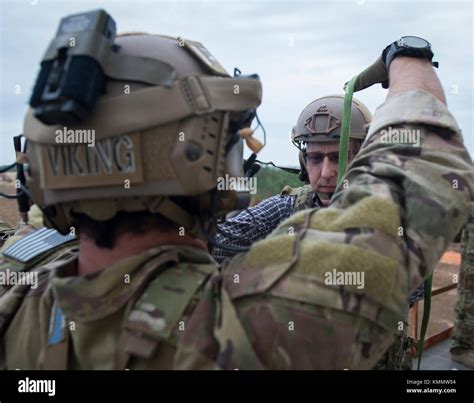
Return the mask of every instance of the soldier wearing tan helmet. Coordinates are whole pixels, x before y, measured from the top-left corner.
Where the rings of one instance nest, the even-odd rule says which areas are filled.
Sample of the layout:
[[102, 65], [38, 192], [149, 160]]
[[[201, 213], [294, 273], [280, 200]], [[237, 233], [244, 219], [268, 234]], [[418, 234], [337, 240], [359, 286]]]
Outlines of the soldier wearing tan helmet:
[[[295, 212], [309, 208], [327, 206], [331, 197], [335, 190], [338, 171], [339, 141], [343, 113], [344, 95], [329, 95], [317, 99], [305, 107], [298, 118], [296, 126], [292, 129], [291, 137], [292, 143], [300, 149], [299, 156], [301, 168], [299, 179], [309, 184], [298, 188], [293, 188], [285, 186], [280, 195], [273, 196], [231, 218], [227, 219], [225, 223], [218, 226], [217, 242], [222, 245], [230, 245], [235, 248], [215, 247], [212, 254], [219, 263], [237, 254], [240, 248], [249, 246], [254, 242], [265, 237], [285, 219]], [[348, 161], [350, 163], [357, 153], [366, 135], [372, 116], [366, 106], [357, 100], [353, 98]]]
[[[338, 172], [339, 143], [344, 103], [344, 95], [332, 95], [319, 98], [308, 105], [301, 113], [292, 131], [291, 136], [293, 144], [300, 150], [299, 157], [301, 168], [300, 179], [310, 183], [297, 189], [285, 188], [282, 193], [296, 196], [293, 211], [296, 212], [308, 208], [315, 207], [317, 199], [322, 207], [328, 205], [331, 197], [335, 190]], [[397, 369], [410, 370], [412, 365], [411, 352], [413, 344], [413, 339], [409, 337], [406, 324], [397, 336], [396, 341], [376, 365], [375, 369]], [[363, 103], [353, 98], [352, 105], [351, 122], [349, 132], [349, 140], [348, 163], [352, 161], [359, 150], [366, 136], [372, 117], [371, 113]], [[420, 286], [410, 297], [410, 307], [423, 296], [423, 286]]]
[[[309, 184], [298, 188], [285, 187], [279, 196], [273, 196], [231, 218], [227, 219], [225, 223], [218, 225], [218, 233], [216, 238], [221, 245], [231, 245], [235, 248], [216, 247], [212, 253], [218, 262], [238, 254], [238, 247], [250, 246], [254, 242], [264, 238], [289, 216], [304, 209], [327, 206], [335, 190], [338, 173], [339, 143], [342, 121], [344, 101], [344, 95], [329, 95], [318, 98], [304, 108], [292, 130], [291, 137], [293, 143], [299, 150], [299, 159], [301, 168], [299, 179]], [[354, 159], [366, 136], [372, 117], [371, 113], [363, 103], [353, 97], [351, 123], [349, 133], [349, 141], [348, 164]], [[397, 337], [396, 342], [374, 367], [378, 369], [411, 369], [411, 352], [412, 340], [408, 337], [406, 325]]]
[[[301, 168], [300, 179], [311, 185], [296, 189], [284, 188], [283, 193], [297, 196], [293, 211], [297, 211], [319, 205], [326, 206], [335, 190], [338, 172], [339, 148], [339, 141], [341, 130], [344, 101], [344, 95], [330, 95], [316, 99], [304, 108], [292, 130], [291, 137], [293, 144], [300, 150], [299, 159]], [[354, 98], [352, 102], [352, 112], [349, 133], [349, 141], [348, 164], [353, 160], [366, 136], [372, 117], [371, 113], [363, 103]]]
[[[392, 343], [398, 324], [404, 317], [408, 292], [431, 273], [444, 248], [466, 220], [473, 183], [469, 158], [460, 141], [459, 128], [445, 106], [441, 88], [434, 73], [415, 61], [393, 63], [389, 74], [395, 79], [387, 103], [378, 110], [369, 148], [362, 150], [357, 169], [346, 172], [351, 186], [335, 196], [329, 208], [306, 210], [289, 218], [268, 237], [220, 269], [206, 248], [216, 214], [237, 207], [241, 198], [236, 190], [217, 190], [217, 178], [228, 173], [238, 175], [243, 163], [241, 130], [249, 126], [261, 99], [261, 85], [257, 77], [231, 77], [201, 43], [154, 35], [113, 36], [114, 25], [103, 11], [66, 18], [44, 58], [25, 122], [25, 134], [28, 139], [29, 187], [33, 200], [44, 212], [48, 224], [71, 237], [71, 227], [77, 231], [80, 245], [67, 247], [59, 254], [36, 265], [35, 260], [46, 250], [52, 254], [69, 241], [42, 228], [9, 246], [3, 258], [26, 265], [35, 284], [16, 284], [0, 297], [0, 368], [40, 369], [371, 369]], [[381, 139], [381, 130], [400, 119], [396, 111], [408, 106], [425, 138], [419, 153], [410, 153], [409, 145], [387, 146]], [[334, 270], [363, 272], [364, 284], [340, 284], [324, 280]], [[421, 208], [431, 215], [440, 204], [444, 210], [436, 224], [419, 218]], [[407, 248], [414, 244], [397, 235], [402, 222], [408, 234], [415, 234], [420, 248]], [[455, 190], [445, 178], [452, 170], [463, 180], [464, 188]], [[422, 200], [404, 190], [415, 187], [423, 194]], [[423, 70], [423, 80], [406, 81]], [[434, 87], [418, 91], [425, 79]], [[95, 142], [91, 139], [85, 130], [95, 130]], [[437, 203], [448, 195], [451, 205]], [[5, 278], [11, 279], [18, 278], [15, 269]], [[76, 47], [68, 49], [72, 34]], [[408, 129], [414, 126], [412, 121], [401, 124]], [[414, 162], [399, 170], [408, 159]]]

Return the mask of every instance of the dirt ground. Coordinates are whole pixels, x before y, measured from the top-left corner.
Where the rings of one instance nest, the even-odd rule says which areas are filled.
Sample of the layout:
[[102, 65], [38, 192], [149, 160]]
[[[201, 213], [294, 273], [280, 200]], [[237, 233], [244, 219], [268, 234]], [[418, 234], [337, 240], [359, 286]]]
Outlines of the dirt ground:
[[[453, 325], [454, 309], [457, 299], [457, 289], [455, 288], [444, 293], [432, 296], [430, 320], [428, 326], [426, 338], [445, 330]], [[459, 280], [460, 261], [459, 244], [451, 244], [448, 250], [443, 256], [436, 269], [433, 278], [433, 285], [432, 290], [452, 284], [456, 274]], [[423, 300], [418, 305], [418, 335], [420, 331], [423, 312]]]

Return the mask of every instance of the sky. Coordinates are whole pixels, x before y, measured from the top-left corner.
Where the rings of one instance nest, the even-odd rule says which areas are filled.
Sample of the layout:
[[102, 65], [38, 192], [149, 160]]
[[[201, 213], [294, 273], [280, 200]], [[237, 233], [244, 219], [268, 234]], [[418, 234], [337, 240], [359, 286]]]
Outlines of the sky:
[[[0, 28], [0, 166], [14, 161], [12, 136], [22, 132], [23, 120], [41, 59], [63, 16], [100, 8], [105, 10], [116, 20], [118, 32], [137, 31], [177, 36], [202, 42], [230, 73], [236, 66], [245, 74], [258, 73], [263, 84], [263, 100], [258, 113], [267, 133], [267, 145], [259, 155], [260, 160], [273, 162], [279, 165], [298, 166], [297, 151], [291, 143], [289, 134], [303, 108], [313, 100], [324, 95], [342, 93], [343, 84], [373, 62], [387, 45], [403, 35], [421, 36], [429, 40], [440, 66], [438, 73], [445, 90], [449, 107], [462, 130], [467, 148], [474, 156], [473, 121], [473, 79], [474, 75], [473, 32], [474, 3], [470, 1], [384, 1], [354, 0], [345, 1], [257, 0], [164, 1], [118, 0], [104, 1], [54, 0], [0, 0], [1, 23]], [[377, 85], [355, 94], [373, 112], [386, 98], [386, 90]]]

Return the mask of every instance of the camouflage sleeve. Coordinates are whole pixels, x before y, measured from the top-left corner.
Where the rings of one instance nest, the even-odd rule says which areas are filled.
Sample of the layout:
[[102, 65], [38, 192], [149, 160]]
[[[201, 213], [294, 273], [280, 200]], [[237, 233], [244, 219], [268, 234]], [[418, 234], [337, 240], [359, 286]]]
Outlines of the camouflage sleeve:
[[221, 347], [219, 363], [223, 368], [323, 369], [372, 368], [390, 345], [396, 332], [404, 325], [408, 296], [433, 270], [444, 250], [467, 219], [474, 181], [472, 163], [463, 143], [459, 128], [444, 104], [426, 91], [411, 91], [391, 97], [377, 110], [365, 144], [351, 165], [329, 208], [320, 210], [305, 210], [288, 218], [265, 240], [255, 243], [246, 255], [241, 255], [225, 270], [222, 291], [222, 322], [236, 329], [216, 331]]
[[[453, 341], [451, 352], [455, 354], [461, 353], [465, 350], [474, 350], [474, 204], [472, 204], [469, 219], [462, 232], [461, 241], [461, 262], [460, 275], [458, 287], [458, 299], [455, 308], [454, 328], [452, 337]], [[470, 365], [466, 361], [464, 365]], [[465, 358], [469, 357], [468, 353]]]

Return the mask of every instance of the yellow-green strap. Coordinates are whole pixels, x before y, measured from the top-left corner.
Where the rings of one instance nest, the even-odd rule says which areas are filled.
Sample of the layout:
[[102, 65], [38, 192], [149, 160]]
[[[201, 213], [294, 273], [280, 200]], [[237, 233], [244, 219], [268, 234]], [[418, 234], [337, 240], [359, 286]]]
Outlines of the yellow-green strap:
[[417, 353], [418, 359], [417, 370], [419, 370], [421, 362], [424, 345], [424, 342], [429, 320], [431, 304], [432, 278], [432, 274], [427, 279], [424, 284], [424, 300], [423, 315], [421, 327], [420, 339], [417, 346]]
[[346, 84], [345, 91], [346, 91], [344, 101], [343, 117], [341, 131], [339, 146], [339, 157], [338, 174], [337, 183], [339, 184], [345, 174], [347, 166], [348, 154], [349, 132], [351, 117], [352, 105], [352, 101], [355, 83], [357, 79], [357, 76], [355, 76]]
[[[363, 73], [362, 73], [352, 78], [345, 86], [345, 93], [343, 115], [339, 147], [339, 159], [337, 184], [339, 185], [346, 172], [347, 167], [348, 155], [349, 134], [352, 106], [352, 101], [355, 83]], [[420, 337], [417, 346], [418, 366], [417, 368], [419, 371], [421, 362], [426, 332], [428, 326], [430, 313], [431, 303], [432, 275], [424, 282], [424, 303], [423, 314]]]

